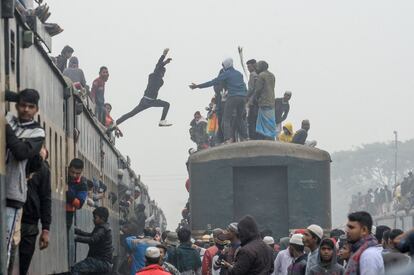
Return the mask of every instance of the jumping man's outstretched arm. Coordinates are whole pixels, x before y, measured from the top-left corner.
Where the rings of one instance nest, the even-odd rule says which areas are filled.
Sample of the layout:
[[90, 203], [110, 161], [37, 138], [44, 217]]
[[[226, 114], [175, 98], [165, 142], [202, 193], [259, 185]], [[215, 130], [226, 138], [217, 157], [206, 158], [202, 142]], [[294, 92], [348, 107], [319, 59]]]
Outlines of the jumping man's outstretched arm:
[[169, 51], [169, 49], [167, 48], [165, 49], [164, 49], [163, 53], [159, 59], [154, 70], [154, 73], [156, 73], [160, 71], [163, 68], [172, 60], [171, 58], [165, 59]]

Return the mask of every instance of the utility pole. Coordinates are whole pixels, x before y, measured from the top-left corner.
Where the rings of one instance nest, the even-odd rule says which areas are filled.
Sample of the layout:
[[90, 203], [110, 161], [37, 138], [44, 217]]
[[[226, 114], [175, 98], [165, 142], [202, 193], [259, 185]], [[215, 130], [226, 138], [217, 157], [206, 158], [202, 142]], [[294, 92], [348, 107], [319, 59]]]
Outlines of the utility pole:
[[398, 133], [395, 129], [394, 132], [393, 131], [395, 138], [395, 159], [394, 176], [395, 185], [397, 185], [397, 178], [398, 162]]

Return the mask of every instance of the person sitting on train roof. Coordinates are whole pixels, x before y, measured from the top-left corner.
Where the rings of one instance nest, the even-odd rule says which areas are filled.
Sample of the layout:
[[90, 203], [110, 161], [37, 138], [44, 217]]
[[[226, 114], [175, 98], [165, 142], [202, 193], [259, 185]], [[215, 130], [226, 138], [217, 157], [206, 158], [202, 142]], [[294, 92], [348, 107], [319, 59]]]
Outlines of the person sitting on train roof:
[[74, 214], [76, 210], [82, 208], [82, 207], [86, 200], [88, 195], [88, 191], [87, 180], [82, 174], [84, 168], [84, 164], [82, 160], [77, 158], [73, 158], [69, 165], [68, 174], [68, 189], [66, 192], [66, 203], [67, 225], [68, 230], [72, 226]]
[[297, 131], [293, 137], [292, 142], [292, 143], [310, 146], [311, 147], [315, 147], [317, 143], [316, 141], [307, 141], [308, 133], [308, 132], [310, 128], [310, 124], [309, 120], [303, 120], [302, 123], [301, 129]]
[[40, 250], [47, 248], [49, 243], [49, 231], [52, 218], [51, 215], [51, 187], [50, 168], [47, 160], [48, 156], [48, 152], [44, 144], [39, 154], [43, 158], [41, 169], [32, 175], [27, 184], [28, 188], [26, 204], [24, 203], [21, 230], [21, 241], [19, 247], [19, 260], [20, 274], [25, 275], [29, 269], [30, 263], [36, 247], [36, 239], [39, 232], [38, 227], [39, 220], [41, 221], [42, 231], [39, 240], [39, 246]]
[[159, 59], [153, 72], [149, 76], [148, 83], [143, 97], [138, 105], [131, 111], [127, 113], [122, 116], [112, 125], [111, 130], [115, 129], [117, 125], [119, 125], [126, 120], [134, 116], [144, 110], [153, 107], [162, 107], [163, 109], [162, 115], [159, 124], [160, 127], [172, 126], [172, 124], [168, 123], [166, 119], [170, 106], [168, 102], [158, 99], [158, 94], [160, 89], [164, 84], [163, 78], [165, 74], [166, 70], [165, 66], [170, 63], [172, 59], [170, 58], [165, 59], [170, 49], [166, 48], [163, 53]]
[[161, 253], [159, 248], [155, 247], [148, 247], [145, 251], [145, 260], [146, 266], [138, 271], [136, 274], [139, 275], [169, 275], [172, 273], [165, 271], [165, 269], [160, 265], [161, 263]]
[[289, 102], [291, 98], [292, 94], [292, 92], [287, 90], [282, 98], [276, 98], [275, 101], [275, 108], [276, 126], [276, 130], [278, 133], [282, 131], [282, 124], [286, 119], [290, 110], [290, 106]]
[[86, 86], [86, 82], [83, 70], [79, 68], [79, 62], [77, 57], [73, 56], [69, 59], [69, 67], [67, 68], [63, 71], [63, 75], [67, 77], [72, 80], [73, 83], [80, 83], [84, 89]]
[[200, 111], [196, 111], [194, 114], [194, 118], [193, 119], [190, 123], [191, 128], [189, 130], [191, 140], [197, 144], [197, 149], [200, 150], [206, 149], [208, 148], [208, 144], [209, 138], [207, 131], [207, 124], [208, 126], [206, 119], [201, 115]]
[[62, 49], [61, 54], [56, 57], [56, 65], [62, 74], [67, 67], [67, 62], [70, 57], [71, 59], [72, 53], [73, 55], [74, 50], [73, 48], [67, 45]]
[[6, 151], [6, 214], [6, 239], [8, 262], [9, 260], [13, 236], [16, 227], [20, 221], [21, 212], [27, 196], [27, 179], [31, 177], [32, 173], [41, 168], [41, 159], [39, 154], [45, 137], [45, 132], [34, 118], [38, 111], [39, 93], [33, 89], [25, 89], [16, 96], [17, 104], [16, 102], [17, 117], [8, 112], [6, 116]]
[[91, 98], [93, 102], [94, 102], [96, 106], [95, 110], [95, 114], [99, 122], [103, 125], [105, 125], [105, 121], [106, 111], [104, 106], [105, 102], [105, 83], [108, 81], [109, 75], [108, 67], [102, 66], [99, 71], [99, 77], [94, 80], [92, 85], [91, 94]]
[[137, 271], [138, 271], [145, 267], [145, 252], [148, 247], [154, 247], [160, 243], [154, 240], [154, 238], [156, 235], [156, 231], [152, 228], [144, 228], [144, 237], [141, 239], [138, 238], [138, 236], [133, 236], [127, 237], [125, 241], [127, 248], [132, 254], [132, 260], [130, 274], [135, 275]]
[[82, 261], [75, 264], [71, 269], [71, 275], [78, 275], [86, 273], [95, 273], [104, 274], [110, 272], [112, 269], [112, 256], [114, 249], [112, 243], [112, 232], [109, 223], [108, 224], [109, 213], [108, 209], [104, 207], [98, 207], [93, 212], [93, 222], [95, 226], [91, 233], [85, 232], [75, 227], [75, 242], [84, 243], [89, 245], [89, 250], [87, 256], [87, 258]]
[[282, 142], [291, 143], [294, 135], [293, 127], [292, 123], [288, 122], [286, 123], [285, 123], [283, 127], [283, 131], [281, 133], [278, 137], [278, 141]]

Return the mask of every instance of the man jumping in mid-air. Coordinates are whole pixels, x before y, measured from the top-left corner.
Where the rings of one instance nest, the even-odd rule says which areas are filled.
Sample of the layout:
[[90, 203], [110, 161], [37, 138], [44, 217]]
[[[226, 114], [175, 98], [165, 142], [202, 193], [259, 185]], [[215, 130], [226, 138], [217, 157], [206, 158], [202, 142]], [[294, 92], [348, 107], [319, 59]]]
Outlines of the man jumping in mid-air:
[[169, 51], [168, 48], [164, 50], [162, 55], [158, 61], [154, 70], [149, 76], [148, 84], [143, 97], [138, 105], [131, 111], [123, 115], [123, 116], [116, 120], [116, 122], [111, 125], [109, 129], [112, 130], [126, 120], [134, 116], [144, 110], [153, 107], [162, 107], [163, 109], [161, 120], [159, 124], [160, 127], [171, 126], [166, 120], [166, 118], [170, 105], [168, 102], [158, 99], [157, 100], [159, 90], [164, 84], [163, 78], [166, 70], [165, 67], [172, 59], [170, 58], [165, 59]]

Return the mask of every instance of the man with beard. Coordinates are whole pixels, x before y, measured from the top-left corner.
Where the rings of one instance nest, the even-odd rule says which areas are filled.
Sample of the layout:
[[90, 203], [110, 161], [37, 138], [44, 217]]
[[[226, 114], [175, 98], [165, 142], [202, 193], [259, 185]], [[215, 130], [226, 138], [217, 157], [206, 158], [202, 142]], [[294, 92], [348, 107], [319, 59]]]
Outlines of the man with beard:
[[368, 275], [372, 274], [379, 275], [384, 274], [384, 264], [381, 252], [381, 248], [377, 246], [378, 242], [371, 232], [373, 223], [371, 215], [363, 210], [359, 212], [355, 212], [348, 215], [347, 229], [346, 232], [348, 241], [352, 244], [352, 254], [349, 260], [345, 273], [347, 275]]

